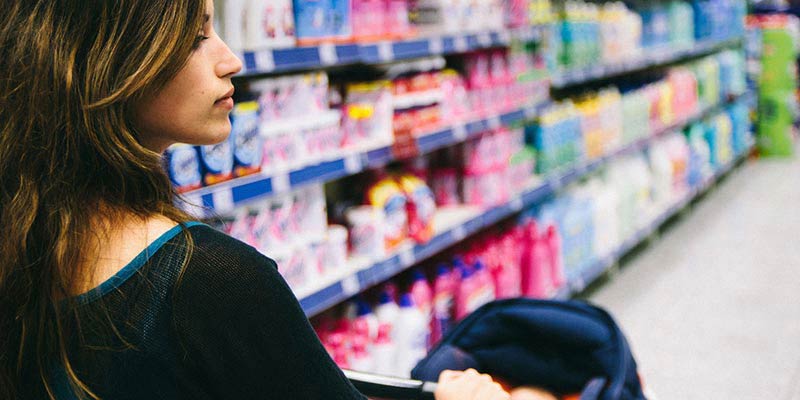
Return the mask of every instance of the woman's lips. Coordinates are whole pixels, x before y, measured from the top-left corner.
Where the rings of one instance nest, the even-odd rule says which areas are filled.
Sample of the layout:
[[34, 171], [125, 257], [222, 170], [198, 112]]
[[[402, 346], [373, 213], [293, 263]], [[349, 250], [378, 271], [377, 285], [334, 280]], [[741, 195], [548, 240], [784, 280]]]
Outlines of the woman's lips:
[[224, 98], [217, 100], [214, 104], [215, 106], [223, 108], [228, 110], [232, 110], [234, 106], [234, 102], [232, 98], [233, 97], [224, 97]]

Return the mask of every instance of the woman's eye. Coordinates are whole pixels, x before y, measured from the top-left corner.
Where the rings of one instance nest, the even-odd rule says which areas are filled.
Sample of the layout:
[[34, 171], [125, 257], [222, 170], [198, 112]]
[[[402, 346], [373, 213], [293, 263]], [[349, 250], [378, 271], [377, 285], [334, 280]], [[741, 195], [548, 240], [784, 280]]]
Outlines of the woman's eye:
[[210, 38], [209, 37], [202, 34], [200, 34], [195, 38], [194, 47], [195, 48], [199, 47], [200, 44], [204, 41]]

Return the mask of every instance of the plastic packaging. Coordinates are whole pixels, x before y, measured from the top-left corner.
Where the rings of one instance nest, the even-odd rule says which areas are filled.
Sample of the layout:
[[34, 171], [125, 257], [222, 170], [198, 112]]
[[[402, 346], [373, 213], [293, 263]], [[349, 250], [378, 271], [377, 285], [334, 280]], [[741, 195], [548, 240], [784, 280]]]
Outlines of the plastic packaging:
[[412, 294], [404, 294], [401, 298], [399, 306], [400, 310], [395, 328], [395, 334], [397, 350], [395, 363], [396, 369], [396, 376], [403, 377], [409, 377], [412, 369], [426, 355], [429, 330], [429, 321], [416, 306], [411, 295]]

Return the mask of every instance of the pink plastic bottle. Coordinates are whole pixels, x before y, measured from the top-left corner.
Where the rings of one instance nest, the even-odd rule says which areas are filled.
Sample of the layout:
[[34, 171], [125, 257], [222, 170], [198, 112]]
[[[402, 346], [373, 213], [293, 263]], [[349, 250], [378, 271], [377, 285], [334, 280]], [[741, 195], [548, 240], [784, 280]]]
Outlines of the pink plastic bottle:
[[490, 265], [494, 265], [496, 289], [496, 294], [498, 299], [519, 297], [521, 295], [520, 284], [521, 278], [519, 261], [519, 257], [516, 250], [522, 245], [517, 243], [513, 235], [508, 235], [497, 241], [497, 250], [491, 253], [492, 260]]
[[548, 254], [546, 244], [539, 234], [538, 230], [538, 226], [533, 219], [526, 224], [521, 263], [522, 281], [522, 292], [523, 296], [533, 298], [544, 298], [548, 297], [552, 280], [550, 276], [550, 268], [546, 264], [548, 258]]
[[472, 311], [473, 311], [482, 305], [489, 302], [496, 300], [496, 286], [490, 272], [486, 267], [482, 260], [477, 259], [474, 264], [474, 268], [475, 274], [479, 281], [480, 282], [479, 299], [476, 303], [481, 303], [476, 305]]
[[551, 272], [552, 284], [554, 289], [558, 289], [567, 283], [564, 275], [561, 251], [561, 238], [555, 225], [549, 225], [547, 231], [547, 246], [549, 253], [549, 257]]
[[433, 306], [433, 291], [424, 273], [419, 268], [412, 271], [412, 283], [409, 288], [409, 292], [416, 306], [426, 318], [431, 318]]
[[350, 357], [350, 352], [346, 344], [347, 342], [346, 334], [342, 333], [335, 333], [330, 336], [329, 340], [333, 353], [332, 357], [334, 361], [340, 368], [349, 369], [350, 365], [349, 361]]
[[378, 319], [367, 302], [359, 299], [356, 303], [357, 305], [357, 313], [352, 325], [352, 329], [356, 336], [364, 337], [369, 342], [374, 341], [377, 337], [379, 324]]
[[467, 60], [467, 81], [471, 102], [478, 116], [484, 116], [490, 107], [490, 95], [491, 85], [489, 73], [489, 56], [485, 53], [474, 53], [469, 56]]
[[461, 273], [460, 285], [459, 285], [456, 298], [456, 311], [455, 316], [457, 321], [462, 319], [468, 315], [471, 311], [473, 299], [480, 290], [480, 283], [474, 276], [474, 274], [471, 268], [464, 266], [466, 267], [457, 268]]
[[356, 371], [370, 372], [374, 370], [374, 364], [372, 355], [367, 350], [367, 346], [369, 342], [366, 338], [360, 337], [354, 337], [352, 343], [352, 350], [350, 353], [349, 363], [351, 368]]
[[452, 279], [453, 271], [446, 265], [442, 264], [437, 267], [437, 275], [433, 287], [434, 294], [433, 305], [433, 317], [431, 321], [431, 331], [429, 348], [439, 342], [447, 333], [451, 327], [452, 323], [455, 301], [455, 292], [456, 288]]

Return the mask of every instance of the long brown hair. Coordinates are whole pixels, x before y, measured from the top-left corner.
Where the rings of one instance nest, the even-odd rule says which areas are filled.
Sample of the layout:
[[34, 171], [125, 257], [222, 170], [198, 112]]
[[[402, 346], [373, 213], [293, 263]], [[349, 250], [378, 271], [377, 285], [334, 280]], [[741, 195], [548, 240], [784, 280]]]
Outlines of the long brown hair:
[[145, 219], [158, 213], [181, 223], [189, 217], [175, 206], [173, 189], [162, 167], [161, 155], [140, 145], [134, 119], [136, 102], [158, 91], [183, 68], [192, 51], [204, 20], [204, 0], [6, 0], [0, 11], [0, 204], [0, 399], [13, 399], [22, 395], [21, 373], [32, 370], [50, 398], [55, 398], [47, 367], [57, 362], [63, 365], [75, 394], [97, 398], [72, 370], [65, 343], [75, 330], [58, 317], [72, 295], [71, 288], [84, 272], [75, 267], [84, 264], [93, 225], [99, 217], [107, 222], [126, 214]]

